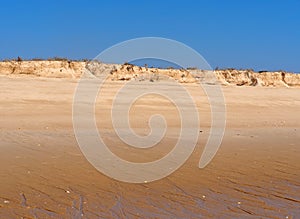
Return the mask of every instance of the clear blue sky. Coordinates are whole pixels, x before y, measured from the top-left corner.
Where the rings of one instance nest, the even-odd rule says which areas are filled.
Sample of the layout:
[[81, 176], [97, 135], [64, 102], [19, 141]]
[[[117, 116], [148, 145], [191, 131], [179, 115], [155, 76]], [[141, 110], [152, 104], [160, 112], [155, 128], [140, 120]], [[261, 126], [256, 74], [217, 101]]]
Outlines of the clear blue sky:
[[300, 0], [254, 0], [248, 1], [236, 0], [218, 1], [214, 0], [198, 1], [153, 1], [75, 1], [20, 1], [11, 1], [2, 1], [0, 9], [1, 28], [0, 35], [0, 59], [20, 57], [25, 58], [45, 58], [57, 56], [74, 59], [85, 58], [93, 58], [103, 50], [115, 44], [132, 38], [150, 36], [164, 37], [176, 40], [186, 44], [198, 51], [214, 67], [253, 68], [257, 70], [275, 70], [282, 69], [300, 73]]

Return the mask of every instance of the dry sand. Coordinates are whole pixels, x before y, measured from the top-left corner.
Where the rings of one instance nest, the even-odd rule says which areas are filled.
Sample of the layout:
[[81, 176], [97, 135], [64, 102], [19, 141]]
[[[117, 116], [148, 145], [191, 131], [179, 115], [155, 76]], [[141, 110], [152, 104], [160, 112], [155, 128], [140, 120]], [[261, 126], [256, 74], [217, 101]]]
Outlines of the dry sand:
[[[190, 92], [198, 95], [196, 99], [199, 108], [202, 131], [196, 149], [188, 161], [176, 172], [164, 179], [146, 184], [132, 184], [116, 181], [98, 172], [83, 156], [77, 144], [72, 127], [72, 101], [77, 82], [73, 79], [49, 79], [27, 77], [19, 78], [3, 76], [0, 79], [0, 148], [0, 218], [133, 218], [300, 218], [300, 101], [299, 88], [271, 87], [223, 87], [227, 108], [227, 127], [221, 147], [212, 162], [204, 169], [198, 169], [198, 163], [209, 132], [210, 122], [209, 108], [203, 92], [199, 92], [199, 85], [191, 84], [186, 85]], [[134, 161], [146, 161], [156, 159], [170, 150], [176, 141], [171, 135], [164, 140], [162, 144], [147, 152], [136, 151], [123, 146], [111, 129], [110, 117], [104, 115], [110, 111], [109, 107], [114, 96], [114, 92], [123, 82], [110, 82], [103, 91], [97, 105], [98, 116], [103, 122], [97, 126], [105, 134], [105, 139], [113, 151], [119, 155]], [[150, 97], [152, 101], [143, 100], [132, 110], [138, 122], [132, 124], [140, 134], [149, 131], [145, 124], [155, 105], [160, 106], [164, 100], [156, 97]], [[175, 119], [178, 114], [171, 104], [166, 104], [165, 109], [173, 131], [180, 128]]]

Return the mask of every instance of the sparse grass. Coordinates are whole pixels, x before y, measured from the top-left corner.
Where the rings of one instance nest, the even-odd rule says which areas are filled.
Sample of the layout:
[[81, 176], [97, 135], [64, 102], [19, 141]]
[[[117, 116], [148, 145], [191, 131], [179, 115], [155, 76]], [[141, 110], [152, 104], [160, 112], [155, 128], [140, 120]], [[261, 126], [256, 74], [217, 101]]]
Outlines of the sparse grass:
[[197, 70], [199, 68], [195, 67], [188, 67], [187, 70]]
[[1, 63], [2, 62], [6, 62], [17, 61], [19, 62], [24, 61], [65, 61], [72, 62], [70, 61], [79, 62], [89, 62], [93, 60], [89, 59], [85, 59], [87, 58], [81, 59], [71, 59], [60, 57], [54, 57], [45, 59], [43, 58], [38, 58], [24, 59], [19, 56], [16, 58], [5, 58], [1, 60], [0, 58]]
[[240, 68], [241, 69], [233, 68], [222, 68], [216, 67], [215, 70], [218, 71], [216, 70], [223, 71], [244, 71], [251, 72], [255, 72], [254, 69], [250, 68], [246, 69]]
[[52, 57], [54, 58], [49, 58], [46, 60], [51, 61], [69, 61], [69, 59], [68, 58], [58, 57]]

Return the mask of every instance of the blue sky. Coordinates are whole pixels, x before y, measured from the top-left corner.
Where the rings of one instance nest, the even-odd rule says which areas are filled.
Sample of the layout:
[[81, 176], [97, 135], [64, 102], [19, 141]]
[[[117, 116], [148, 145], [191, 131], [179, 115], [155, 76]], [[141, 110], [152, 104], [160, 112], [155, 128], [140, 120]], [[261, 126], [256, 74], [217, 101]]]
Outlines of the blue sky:
[[300, 1], [265, 0], [237, 1], [232, 0], [224, 1], [209, 0], [203, 1], [175, 1], [75, 1], [30, 1], [11, 1], [1, 2], [0, 13], [1, 24], [0, 41], [0, 59], [20, 57], [28, 59], [30, 58], [67, 57], [72, 59], [93, 58], [106, 48], [122, 41], [138, 37], [153, 36], [169, 38], [184, 43], [198, 51], [207, 61], [213, 67], [253, 68], [257, 70], [277, 70], [281, 69], [300, 73]]

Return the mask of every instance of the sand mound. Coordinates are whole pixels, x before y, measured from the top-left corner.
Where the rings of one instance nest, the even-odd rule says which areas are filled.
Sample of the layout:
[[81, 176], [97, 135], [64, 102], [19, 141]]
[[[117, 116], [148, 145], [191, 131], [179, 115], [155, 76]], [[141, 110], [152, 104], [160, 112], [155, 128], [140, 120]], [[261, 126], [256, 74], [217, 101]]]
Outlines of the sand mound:
[[18, 75], [23, 74], [27, 75], [44, 77], [57, 78], [79, 78], [81, 75], [85, 65], [85, 62], [69, 61], [6, 61], [4, 62], [0, 62], [0, 75]]
[[96, 62], [91, 62], [87, 64], [87, 69], [94, 75], [98, 77], [102, 75], [109, 75], [108, 79], [114, 81], [126, 81], [130, 80], [143, 81], [149, 81], [153, 82], [163, 80], [173, 79], [181, 83], [190, 83], [197, 82], [196, 78], [190, 74], [190, 72], [184, 69], [166, 69], [152, 68], [136, 66], [126, 63], [121, 65], [119, 64], [107, 64]]
[[251, 71], [244, 70], [240, 71], [236, 70], [220, 70], [215, 72], [219, 80], [227, 84], [235, 85], [240, 86], [246, 85], [253, 86], [269, 86], [280, 87], [299, 86], [300, 84], [300, 75], [298, 74], [289, 73], [281, 72], [265, 72], [259, 73]]

